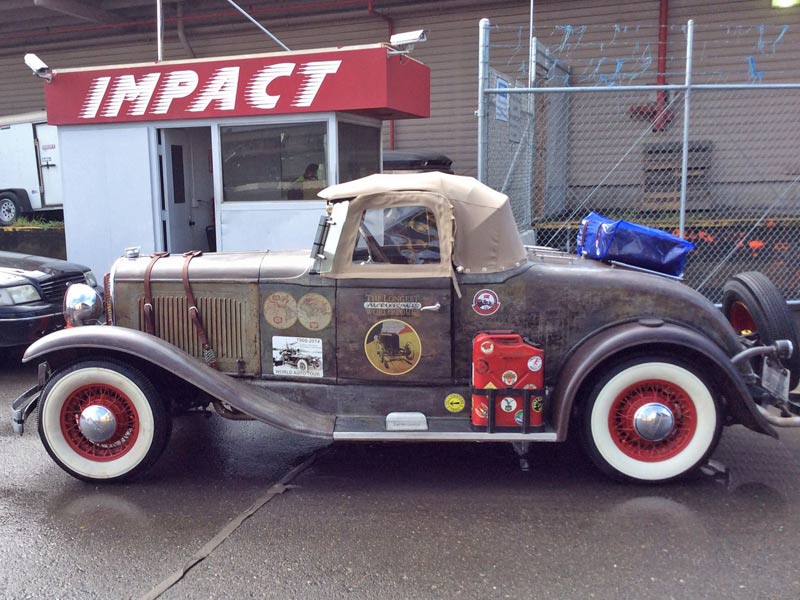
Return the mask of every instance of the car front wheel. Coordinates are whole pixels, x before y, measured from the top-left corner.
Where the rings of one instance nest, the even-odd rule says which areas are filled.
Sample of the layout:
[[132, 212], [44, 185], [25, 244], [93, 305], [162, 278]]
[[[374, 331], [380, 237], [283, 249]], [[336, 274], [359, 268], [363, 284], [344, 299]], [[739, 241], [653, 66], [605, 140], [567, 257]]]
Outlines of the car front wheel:
[[166, 445], [170, 433], [169, 416], [152, 383], [139, 371], [129, 366], [112, 361], [88, 360], [73, 364], [55, 373], [45, 387], [39, 402], [39, 433], [46, 450], [59, 466], [76, 478], [94, 482], [112, 482], [131, 478], [149, 468], [158, 458]]
[[722, 423], [712, 389], [701, 375], [687, 365], [668, 358], [642, 357], [619, 365], [597, 383], [585, 407], [583, 427], [584, 441], [591, 458], [602, 471], [616, 478], [646, 482], [666, 481], [688, 473], [703, 463], [717, 445]]

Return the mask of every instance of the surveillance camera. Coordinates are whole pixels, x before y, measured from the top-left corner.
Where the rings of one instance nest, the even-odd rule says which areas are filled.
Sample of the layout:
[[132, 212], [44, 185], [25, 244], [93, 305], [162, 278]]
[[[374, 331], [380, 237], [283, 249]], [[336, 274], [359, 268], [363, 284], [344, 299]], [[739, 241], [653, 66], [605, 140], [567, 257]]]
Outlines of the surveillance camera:
[[423, 29], [419, 30], [395, 34], [390, 37], [390, 45], [394, 47], [411, 47], [416, 43], [426, 42], [428, 31]]
[[24, 56], [24, 63], [32, 70], [33, 74], [50, 82], [52, 78], [52, 74], [49, 67], [35, 54], [29, 53]]

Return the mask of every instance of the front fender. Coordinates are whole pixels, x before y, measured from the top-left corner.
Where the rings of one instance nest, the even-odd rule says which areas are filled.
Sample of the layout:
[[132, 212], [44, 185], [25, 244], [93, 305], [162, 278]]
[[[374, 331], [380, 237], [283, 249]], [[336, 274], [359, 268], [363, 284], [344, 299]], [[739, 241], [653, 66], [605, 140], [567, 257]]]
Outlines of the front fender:
[[667, 349], [679, 356], [696, 357], [712, 367], [707, 372], [727, 400], [727, 412], [733, 420], [755, 431], [777, 438], [777, 434], [757, 409], [742, 376], [725, 352], [709, 339], [696, 331], [678, 325], [664, 323], [660, 321], [626, 323], [600, 332], [585, 340], [572, 352], [560, 370], [553, 396], [553, 422], [560, 440], [566, 440], [570, 417], [580, 389], [590, 376], [605, 362], [632, 352], [652, 353], [656, 349]]
[[215, 398], [225, 402], [247, 415], [281, 429], [315, 437], [332, 439], [335, 416], [303, 406], [269, 390], [253, 386], [217, 371], [172, 345], [154, 336], [133, 329], [110, 326], [87, 326], [62, 330], [42, 338], [31, 345], [24, 354], [23, 361], [45, 360], [54, 353], [81, 352], [88, 350], [108, 351], [133, 357], [150, 363], [186, 381]]

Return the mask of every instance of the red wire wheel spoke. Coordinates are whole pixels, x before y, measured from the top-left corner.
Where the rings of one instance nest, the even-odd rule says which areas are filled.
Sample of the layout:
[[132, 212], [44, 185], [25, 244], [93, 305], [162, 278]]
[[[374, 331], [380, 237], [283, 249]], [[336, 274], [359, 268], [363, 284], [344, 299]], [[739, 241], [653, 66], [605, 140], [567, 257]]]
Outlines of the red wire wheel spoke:
[[742, 301], [736, 301], [730, 306], [728, 318], [731, 324], [736, 331], [740, 333], [744, 331], [756, 332], [757, 328], [754, 320], [747, 306]]
[[[95, 383], [78, 388], [71, 393], [62, 406], [60, 421], [62, 434], [72, 449], [81, 456], [93, 461], [105, 462], [117, 459], [126, 454], [135, 444], [139, 431], [139, 418], [135, 406], [128, 396], [113, 386], [100, 383]], [[109, 439], [99, 443], [92, 442], [84, 436], [80, 429], [80, 418], [83, 410], [92, 405], [102, 406], [112, 413], [116, 422], [115, 431]]]
[[[610, 408], [608, 424], [610, 434], [615, 444], [624, 454], [638, 461], [655, 462], [667, 460], [679, 454], [686, 448], [694, 436], [697, 426], [697, 415], [694, 403], [688, 394], [680, 387], [670, 382], [662, 380], [645, 380], [636, 383], [623, 390], [614, 400]], [[634, 416], [639, 408], [649, 403], [657, 403], [666, 407], [672, 412], [674, 419], [674, 428], [664, 439], [656, 441], [649, 440], [639, 435], [634, 426]]]

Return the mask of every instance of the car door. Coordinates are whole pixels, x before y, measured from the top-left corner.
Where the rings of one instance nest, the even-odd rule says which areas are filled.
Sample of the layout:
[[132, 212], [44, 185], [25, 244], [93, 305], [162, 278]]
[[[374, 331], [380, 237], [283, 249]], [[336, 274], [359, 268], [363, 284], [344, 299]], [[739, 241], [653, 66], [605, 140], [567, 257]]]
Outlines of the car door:
[[[340, 381], [384, 382], [435, 385], [448, 384], [452, 378], [451, 339], [451, 279], [447, 277], [413, 276], [416, 268], [422, 274], [430, 271], [420, 267], [440, 261], [438, 230], [434, 213], [424, 206], [403, 206], [399, 207], [366, 209], [363, 213], [352, 260], [354, 270], [363, 264], [372, 277], [338, 279], [336, 297], [338, 377]], [[377, 277], [369, 266], [390, 265]]]

